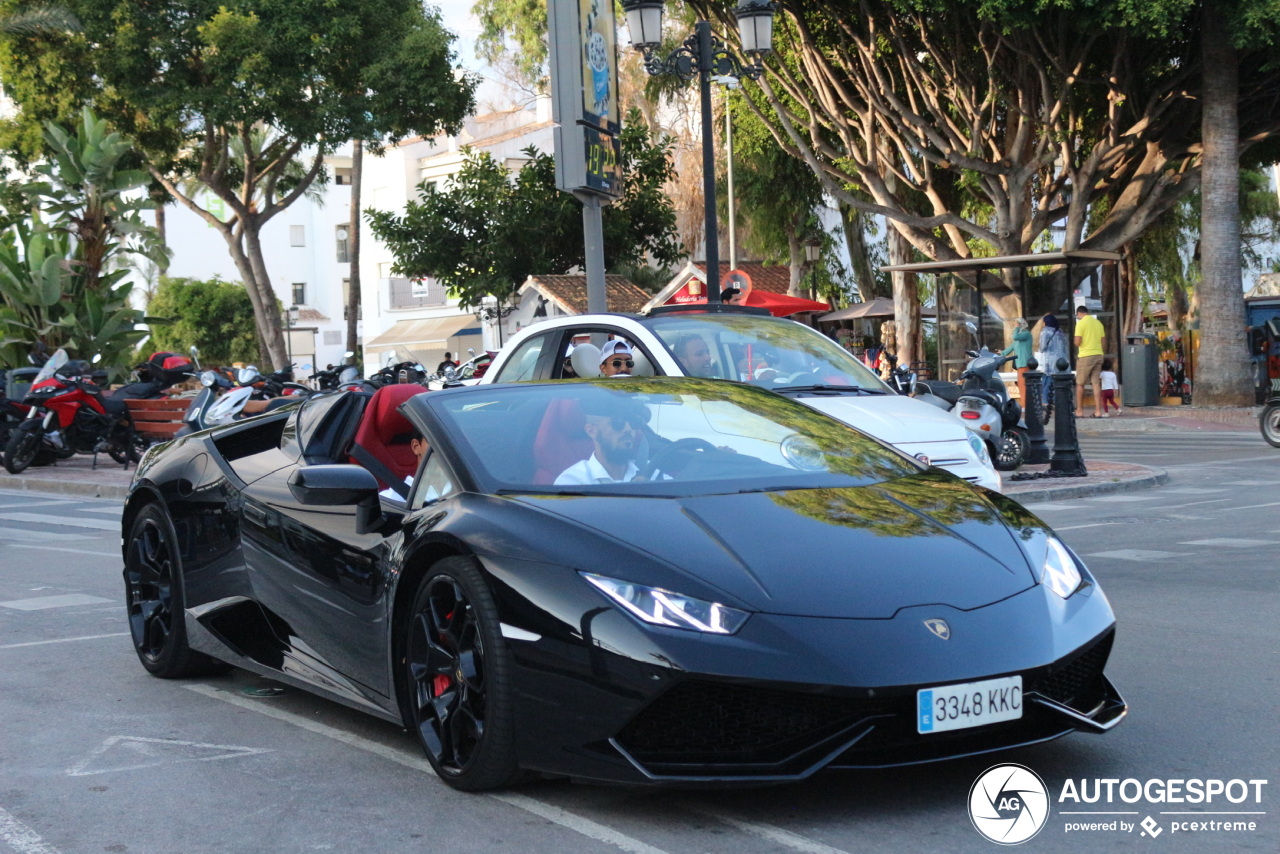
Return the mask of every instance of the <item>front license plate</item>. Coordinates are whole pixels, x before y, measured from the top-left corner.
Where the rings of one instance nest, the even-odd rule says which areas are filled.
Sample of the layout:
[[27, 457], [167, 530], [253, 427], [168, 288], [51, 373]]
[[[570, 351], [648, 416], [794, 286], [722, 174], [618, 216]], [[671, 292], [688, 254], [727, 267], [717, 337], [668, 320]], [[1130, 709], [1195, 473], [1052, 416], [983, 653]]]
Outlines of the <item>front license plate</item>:
[[1021, 676], [1008, 677], [918, 690], [917, 696], [917, 731], [923, 734], [975, 727], [987, 724], [1018, 719], [1022, 716], [1022, 687]]

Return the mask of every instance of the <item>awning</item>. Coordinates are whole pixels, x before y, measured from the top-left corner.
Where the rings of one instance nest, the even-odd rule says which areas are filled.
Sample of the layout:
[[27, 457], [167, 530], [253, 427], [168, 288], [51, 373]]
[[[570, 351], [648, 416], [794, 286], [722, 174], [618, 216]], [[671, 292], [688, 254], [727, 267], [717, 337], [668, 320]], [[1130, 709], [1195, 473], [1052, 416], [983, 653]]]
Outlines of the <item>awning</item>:
[[[439, 318], [407, 320], [398, 321], [390, 328], [363, 345], [367, 349], [374, 350], [401, 347], [411, 350], [425, 350], [432, 349], [431, 345], [442, 345], [466, 327], [479, 324], [472, 314]], [[480, 334], [478, 329], [472, 334]]]
[[799, 312], [810, 311], [826, 311], [830, 309], [829, 304], [753, 288], [748, 293], [742, 304], [767, 308], [773, 316], [785, 317]]
[[[887, 317], [891, 318], [895, 316], [894, 305], [892, 299], [882, 298], [876, 298], [869, 301], [857, 303], [817, 318], [819, 322], [833, 322], [845, 320]], [[922, 307], [921, 312], [922, 317], [935, 317], [935, 311], [930, 308]]]

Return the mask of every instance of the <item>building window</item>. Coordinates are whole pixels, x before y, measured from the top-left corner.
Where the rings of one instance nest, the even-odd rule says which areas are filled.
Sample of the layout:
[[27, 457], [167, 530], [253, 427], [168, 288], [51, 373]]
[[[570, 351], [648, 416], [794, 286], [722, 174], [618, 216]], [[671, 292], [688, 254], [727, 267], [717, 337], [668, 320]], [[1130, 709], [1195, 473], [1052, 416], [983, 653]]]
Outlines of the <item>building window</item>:
[[290, 245], [293, 247], [301, 247], [305, 246], [305, 226], [301, 225], [290, 225]]
[[291, 287], [292, 297], [292, 304], [298, 306], [306, 305], [306, 287], [305, 283], [293, 283]]
[[334, 170], [334, 183], [339, 186], [351, 184], [352, 176], [352, 169], [349, 167], [336, 167]]
[[[349, 278], [342, 279], [343, 311], [343, 317], [344, 321], [349, 320], [350, 315], [349, 310], [351, 283]], [[357, 306], [357, 320], [362, 320], [362, 300]]]
[[344, 224], [336, 227], [335, 234], [336, 259], [337, 263], [350, 263], [349, 250], [349, 226]]

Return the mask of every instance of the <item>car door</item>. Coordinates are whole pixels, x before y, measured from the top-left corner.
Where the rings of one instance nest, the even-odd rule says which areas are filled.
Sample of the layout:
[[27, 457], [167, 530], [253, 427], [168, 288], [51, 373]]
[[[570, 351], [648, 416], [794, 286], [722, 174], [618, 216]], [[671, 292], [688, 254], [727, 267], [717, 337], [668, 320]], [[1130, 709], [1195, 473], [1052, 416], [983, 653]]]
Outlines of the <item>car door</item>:
[[285, 651], [285, 667], [293, 675], [358, 699], [371, 690], [384, 697], [389, 696], [386, 623], [390, 549], [397, 535], [358, 532], [356, 506], [305, 506], [295, 499], [288, 481], [300, 462], [265, 476], [245, 489], [241, 514], [245, 554], [255, 598], [270, 615]]

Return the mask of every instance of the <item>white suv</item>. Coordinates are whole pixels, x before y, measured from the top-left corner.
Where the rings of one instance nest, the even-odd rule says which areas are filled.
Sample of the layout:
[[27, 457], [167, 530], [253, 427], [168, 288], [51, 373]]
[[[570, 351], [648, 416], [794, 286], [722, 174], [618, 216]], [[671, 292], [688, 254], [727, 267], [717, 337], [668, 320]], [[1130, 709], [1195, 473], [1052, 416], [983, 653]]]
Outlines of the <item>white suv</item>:
[[634, 351], [632, 375], [693, 376], [726, 379], [753, 384], [795, 399], [973, 483], [998, 491], [1002, 484], [983, 443], [946, 411], [895, 393], [870, 370], [828, 337], [800, 323], [768, 315], [764, 310], [737, 306], [664, 306], [644, 316], [616, 314], [579, 315], [547, 320], [523, 330], [507, 342], [481, 379], [481, 384], [599, 376], [600, 348], [609, 339], [625, 339]]

